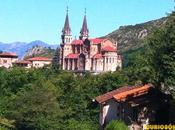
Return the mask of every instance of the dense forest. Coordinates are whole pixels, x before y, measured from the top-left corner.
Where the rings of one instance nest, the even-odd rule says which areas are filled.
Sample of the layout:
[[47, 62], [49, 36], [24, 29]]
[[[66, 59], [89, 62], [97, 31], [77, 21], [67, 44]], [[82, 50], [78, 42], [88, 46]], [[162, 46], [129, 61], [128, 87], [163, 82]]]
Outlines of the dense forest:
[[[169, 16], [168, 20], [164, 26], [154, 31], [146, 40], [146, 44], [143, 48], [128, 54], [128, 61], [126, 66], [121, 70], [112, 73], [110, 72], [97, 75], [93, 75], [89, 73], [85, 73], [84, 75], [79, 75], [69, 72], [59, 70], [59, 66], [49, 66], [39, 69], [30, 69], [16, 68], [16, 67], [9, 69], [0, 68], [0, 128], [3, 130], [72, 130], [98, 130], [98, 117], [99, 109], [97, 104], [92, 101], [96, 96], [125, 85], [133, 85], [139, 83], [151, 83], [164, 92], [172, 95], [172, 98], [175, 98], [175, 29], [175, 14], [174, 12]], [[175, 105], [175, 104], [172, 99], [172, 105]]]

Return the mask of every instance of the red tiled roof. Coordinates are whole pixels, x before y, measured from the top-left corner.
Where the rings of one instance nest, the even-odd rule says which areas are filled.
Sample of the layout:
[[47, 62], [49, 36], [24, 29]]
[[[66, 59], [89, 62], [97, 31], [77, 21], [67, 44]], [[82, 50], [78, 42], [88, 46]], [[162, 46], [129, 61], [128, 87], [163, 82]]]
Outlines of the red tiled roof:
[[97, 59], [102, 58], [102, 54], [96, 54], [92, 57]]
[[30, 61], [22, 60], [18, 60], [20, 61], [16, 61], [15, 64], [31, 64], [31, 62]]
[[53, 60], [47, 57], [35, 57], [27, 59], [29, 61], [49, 61]]
[[149, 84], [146, 85], [142, 86], [132, 86], [134, 87], [125, 86], [118, 89], [114, 90], [110, 92], [108, 92], [95, 98], [98, 103], [102, 103], [108, 100], [113, 98], [118, 101], [121, 101], [122, 99], [126, 99], [126, 97], [130, 95], [134, 95], [135, 93], [135, 97], [138, 93], [138, 95], [140, 94], [144, 94], [145, 92], [149, 92], [147, 91], [153, 86]]
[[93, 38], [95, 39], [90, 39], [91, 42], [95, 44], [101, 43], [104, 39], [98, 38]]
[[68, 54], [66, 57], [66, 58], [77, 59], [79, 55], [80, 54], [76, 54], [70, 53], [72, 54]]
[[81, 40], [73, 40], [71, 44], [77, 45], [82, 44], [83, 44], [83, 41]]
[[16, 53], [8, 52], [2, 52], [4, 53], [0, 53], [0, 57], [18, 57]]
[[127, 91], [117, 94], [113, 96], [115, 100], [116, 99], [118, 101], [122, 101], [127, 100], [125, 99], [129, 96], [136, 97], [144, 94], [148, 92], [151, 87], [150, 85], [145, 85], [143, 86], [137, 87]]
[[113, 47], [109, 46], [104, 46], [106, 47], [102, 48], [102, 52], [103, 51], [115, 52], [117, 50]]

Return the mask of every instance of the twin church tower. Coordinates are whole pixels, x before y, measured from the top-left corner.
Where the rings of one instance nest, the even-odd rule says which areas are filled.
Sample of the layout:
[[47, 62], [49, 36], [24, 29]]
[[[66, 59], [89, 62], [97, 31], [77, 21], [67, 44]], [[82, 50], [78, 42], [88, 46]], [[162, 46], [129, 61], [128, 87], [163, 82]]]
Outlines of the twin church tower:
[[[65, 43], [70, 43], [72, 40], [71, 30], [69, 22], [68, 9], [67, 7], [67, 12], [64, 26], [62, 30], [62, 34], [61, 37], [63, 45]], [[85, 8], [85, 13], [82, 27], [80, 31], [80, 34], [79, 39], [83, 40], [87, 39], [89, 35], [89, 31], [87, 25], [86, 14], [86, 10]]]
[[111, 39], [105, 38], [89, 38], [89, 32], [87, 24], [86, 13], [86, 9], [85, 12], [82, 27], [80, 31], [79, 39], [72, 39], [71, 30], [69, 22], [68, 8], [67, 12], [64, 26], [62, 30], [61, 41], [59, 51], [59, 60], [60, 68], [64, 70], [79, 72], [85, 71], [89, 71], [95, 73], [97, 73], [109, 71], [116, 71], [116, 69], [121, 68], [122, 62], [121, 60], [121, 56], [117, 54], [117, 42]]

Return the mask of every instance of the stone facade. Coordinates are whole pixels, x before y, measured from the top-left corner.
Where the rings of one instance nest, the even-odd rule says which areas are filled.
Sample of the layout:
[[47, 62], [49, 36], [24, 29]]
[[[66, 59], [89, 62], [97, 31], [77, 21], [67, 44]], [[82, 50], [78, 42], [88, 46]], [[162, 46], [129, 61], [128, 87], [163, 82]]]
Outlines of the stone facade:
[[87, 27], [87, 25], [86, 14], [84, 17], [82, 28], [81, 27], [79, 39], [76, 39], [72, 40], [71, 31], [69, 23], [69, 18], [67, 13], [65, 22], [64, 27], [62, 31], [62, 37], [61, 35], [62, 40], [60, 46], [59, 55], [59, 63], [61, 67], [61, 69], [65, 70], [76, 71], [89, 71], [97, 73], [101, 72], [110, 71], [116, 71], [117, 69], [122, 67], [122, 62], [121, 57], [117, 52], [117, 42], [113, 41], [112, 39], [100, 38], [89, 38], [89, 31]]

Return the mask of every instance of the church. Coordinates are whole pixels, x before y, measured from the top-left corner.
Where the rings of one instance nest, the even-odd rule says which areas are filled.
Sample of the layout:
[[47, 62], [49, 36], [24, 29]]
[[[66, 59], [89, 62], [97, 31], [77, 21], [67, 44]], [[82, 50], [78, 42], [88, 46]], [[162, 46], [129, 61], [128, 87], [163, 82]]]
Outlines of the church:
[[64, 26], [62, 30], [61, 41], [59, 52], [59, 63], [62, 70], [67, 70], [76, 72], [90, 71], [88, 72], [98, 73], [110, 71], [116, 71], [116, 70], [121, 68], [122, 66], [122, 62], [121, 57], [117, 52], [117, 42], [111, 39], [105, 38], [89, 38], [89, 30], [87, 24], [86, 11], [85, 13], [82, 26], [80, 32], [79, 39], [72, 39], [71, 30], [70, 23], [69, 25], [69, 21], [68, 10], [67, 12]]

